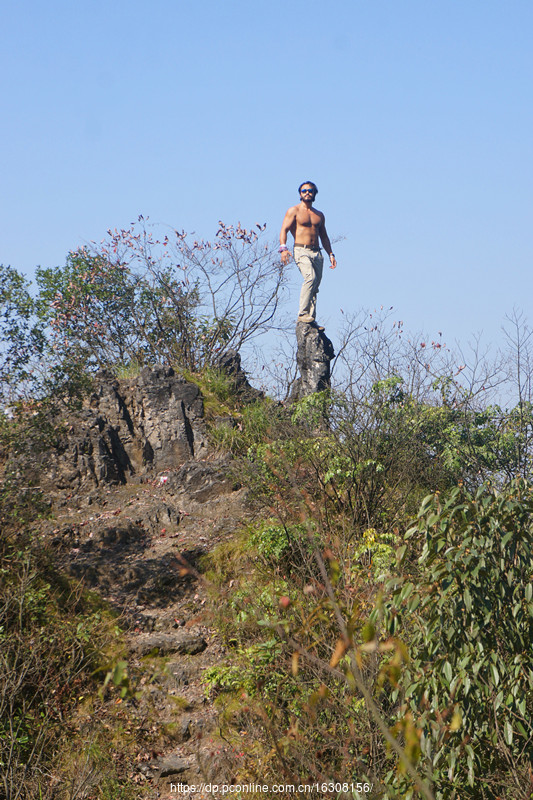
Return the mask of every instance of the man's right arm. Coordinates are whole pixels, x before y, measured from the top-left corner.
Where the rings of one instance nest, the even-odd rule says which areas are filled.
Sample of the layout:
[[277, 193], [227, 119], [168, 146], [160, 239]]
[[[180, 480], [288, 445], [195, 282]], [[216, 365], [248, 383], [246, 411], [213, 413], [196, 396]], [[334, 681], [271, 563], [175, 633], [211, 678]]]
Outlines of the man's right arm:
[[296, 207], [291, 207], [286, 213], [282, 226], [280, 234], [280, 246], [281, 260], [285, 265], [289, 263], [291, 256], [290, 252], [287, 247], [287, 234], [294, 228], [296, 220]]

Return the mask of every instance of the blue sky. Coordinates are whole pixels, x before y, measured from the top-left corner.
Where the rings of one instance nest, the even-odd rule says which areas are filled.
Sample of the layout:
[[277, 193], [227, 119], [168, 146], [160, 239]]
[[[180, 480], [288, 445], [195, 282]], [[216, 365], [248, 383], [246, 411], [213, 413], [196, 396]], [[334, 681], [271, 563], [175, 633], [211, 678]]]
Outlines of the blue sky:
[[[319, 298], [318, 312], [332, 333], [341, 312], [390, 305], [408, 328], [434, 334], [441, 329], [448, 343], [483, 330], [486, 341], [498, 341], [504, 317], [517, 305], [528, 314], [533, 292], [533, 3], [529, 0], [345, 0], [255, 3], [161, 0], [147, 2], [3, 0], [0, 38], [2, 190], [0, 194], [0, 261], [32, 275], [35, 267], [62, 264], [68, 251], [90, 240], [100, 240], [108, 228], [126, 226], [139, 215], [205, 236], [214, 234], [218, 219], [247, 226], [264, 222], [276, 238], [286, 208], [297, 201], [297, 186], [308, 178], [319, 184], [318, 207], [325, 212], [330, 237], [345, 236], [336, 246], [339, 269], [326, 272]], [[297, 309], [298, 278], [295, 274], [294, 305]]]

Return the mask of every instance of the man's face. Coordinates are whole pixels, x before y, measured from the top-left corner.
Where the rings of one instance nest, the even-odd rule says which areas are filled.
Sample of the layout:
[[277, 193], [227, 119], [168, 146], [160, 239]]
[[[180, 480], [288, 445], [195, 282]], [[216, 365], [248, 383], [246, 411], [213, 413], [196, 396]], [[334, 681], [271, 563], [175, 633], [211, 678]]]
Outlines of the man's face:
[[314, 200], [315, 194], [315, 189], [308, 184], [304, 184], [301, 189], [300, 192], [302, 200], [310, 201]]

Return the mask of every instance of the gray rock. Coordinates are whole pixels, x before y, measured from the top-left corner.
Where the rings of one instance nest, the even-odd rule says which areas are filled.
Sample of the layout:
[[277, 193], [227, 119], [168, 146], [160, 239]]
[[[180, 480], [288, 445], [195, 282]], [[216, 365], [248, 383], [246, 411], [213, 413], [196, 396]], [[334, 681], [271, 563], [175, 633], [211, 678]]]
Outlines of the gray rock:
[[212, 462], [186, 462], [177, 472], [169, 474], [167, 483], [168, 489], [186, 494], [189, 499], [202, 503], [215, 499], [221, 495], [230, 493], [240, 487], [232, 471], [230, 462], [222, 459]]
[[206, 649], [207, 645], [206, 641], [201, 636], [187, 633], [166, 634], [162, 633], [156, 633], [142, 636], [133, 641], [133, 650], [139, 655], [146, 655], [156, 651], [159, 655], [163, 655], [175, 653], [182, 655], [195, 655], [202, 652]]
[[152, 762], [152, 768], [157, 771], [160, 778], [182, 773], [188, 770], [191, 765], [188, 760], [175, 754], [172, 754], [160, 760]]
[[200, 459], [207, 454], [207, 443], [202, 396], [197, 386], [187, 381], [168, 367], [157, 366], [144, 368], [138, 377], [128, 380], [118, 380], [105, 370], [97, 374], [93, 391], [81, 411], [69, 415], [67, 430], [59, 447], [49, 455], [40, 483], [43, 490], [51, 492], [67, 489], [78, 491], [105, 484], [117, 484], [140, 479], [168, 469], [176, 469], [190, 459]]
[[319, 331], [314, 325], [298, 322], [296, 328], [297, 350], [297, 362], [300, 373], [300, 377], [293, 388], [291, 399], [296, 400], [316, 392], [322, 391], [330, 387], [331, 367], [331, 361], [335, 355], [332, 342], [323, 331]]
[[250, 402], [264, 397], [264, 392], [258, 390], [252, 387], [248, 381], [246, 374], [241, 365], [241, 358], [238, 351], [231, 349], [220, 355], [216, 364], [217, 368], [226, 373], [232, 380], [236, 392], [240, 397], [241, 401]]

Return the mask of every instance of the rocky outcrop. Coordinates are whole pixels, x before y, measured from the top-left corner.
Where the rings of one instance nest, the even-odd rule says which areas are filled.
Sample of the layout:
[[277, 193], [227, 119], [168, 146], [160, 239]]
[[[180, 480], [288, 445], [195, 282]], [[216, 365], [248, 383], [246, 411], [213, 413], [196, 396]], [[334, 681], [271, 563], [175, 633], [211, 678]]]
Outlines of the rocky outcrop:
[[[142, 784], [145, 797], [171, 796], [177, 780], [198, 788], [206, 781], [230, 784], [236, 771], [237, 753], [220, 735], [217, 706], [207, 698], [206, 669], [226, 663], [226, 646], [214, 626], [208, 580], [204, 578], [207, 554], [230, 539], [243, 526], [251, 513], [246, 490], [228, 457], [217, 458], [207, 449], [203, 402], [198, 388], [166, 368], [154, 367], [129, 380], [118, 380], [108, 373], [100, 373], [82, 410], [67, 417], [65, 432], [58, 448], [48, 455], [39, 477], [40, 486], [53, 497], [53, 514], [40, 522], [40, 534], [47, 539], [57, 568], [92, 590], [119, 612], [124, 633], [124, 657], [136, 691], [135, 700], [123, 713], [138, 736], [139, 747], [132, 769], [134, 784]], [[219, 366], [228, 371], [243, 402], [261, 395], [249, 386], [238, 359], [227, 354]], [[200, 790], [197, 800], [207, 800], [212, 795]]]
[[230, 377], [234, 385], [235, 391], [241, 400], [250, 402], [264, 397], [264, 392], [257, 390], [251, 386], [241, 365], [241, 357], [238, 351], [231, 349], [220, 355], [217, 364], [218, 368]]
[[70, 489], [77, 491], [104, 483], [113, 484], [137, 481], [144, 476], [170, 469], [175, 469], [189, 460], [202, 458], [207, 451], [203, 404], [203, 399], [197, 386], [176, 374], [172, 368], [158, 366], [144, 369], [137, 378], [120, 381], [107, 372], [101, 372], [96, 377], [93, 391], [80, 412], [69, 417], [67, 429], [57, 450], [49, 456], [47, 466], [41, 476], [41, 487], [47, 491]]
[[298, 322], [296, 328], [297, 350], [297, 362], [300, 373], [292, 392], [291, 399], [297, 400], [310, 394], [324, 390], [330, 387], [331, 368], [331, 361], [334, 356], [334, 350], [332, 342], [325, 334], [314, 325]]

